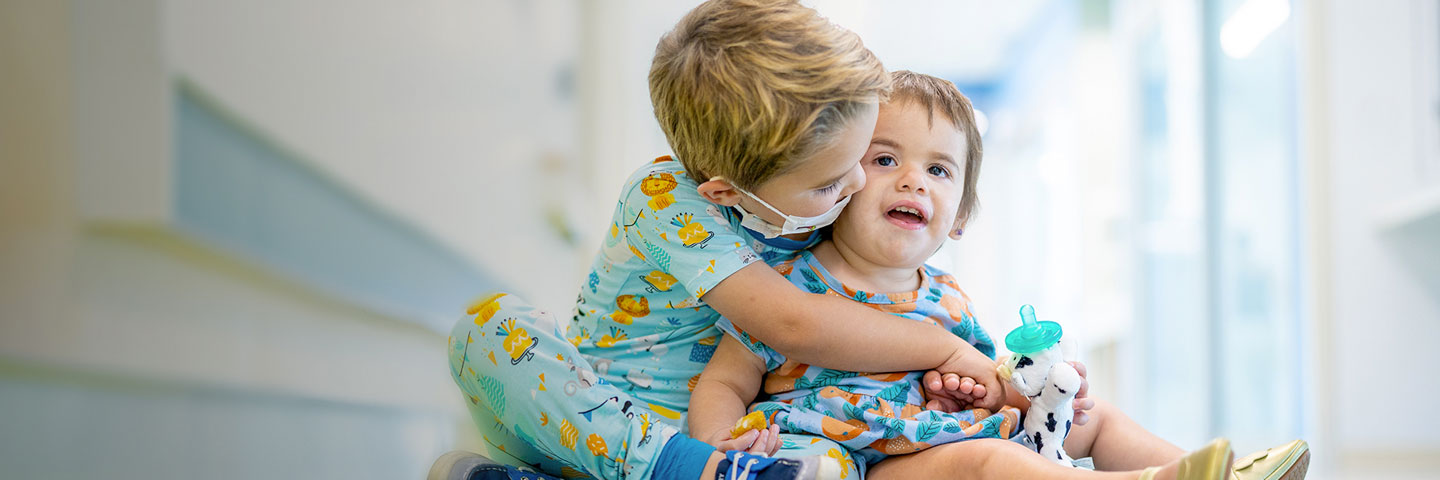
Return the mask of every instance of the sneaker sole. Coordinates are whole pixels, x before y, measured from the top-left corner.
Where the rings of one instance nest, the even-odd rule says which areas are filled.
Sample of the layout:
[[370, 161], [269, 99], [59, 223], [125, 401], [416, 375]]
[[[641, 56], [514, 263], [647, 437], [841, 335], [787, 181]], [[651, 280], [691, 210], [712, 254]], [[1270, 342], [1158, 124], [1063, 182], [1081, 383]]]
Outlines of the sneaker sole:
[[[434, 462], [427, 475], [425, 480], [467, 480], [476, 467], [498, 463], [485, 457], [470, 452], [460, 451], [452, 451], [443, 455]], [[457, 469], [462, 470], [457, 473]]]
[[1297, 453], [1292, 453], [1286, 460], [1287, 466], [1280, 475], [1266, 480], [1300, 480], [1304, 479], [1307, 473], [1310, 460], [1310, 453], [1307, 446], [1304, 450]]

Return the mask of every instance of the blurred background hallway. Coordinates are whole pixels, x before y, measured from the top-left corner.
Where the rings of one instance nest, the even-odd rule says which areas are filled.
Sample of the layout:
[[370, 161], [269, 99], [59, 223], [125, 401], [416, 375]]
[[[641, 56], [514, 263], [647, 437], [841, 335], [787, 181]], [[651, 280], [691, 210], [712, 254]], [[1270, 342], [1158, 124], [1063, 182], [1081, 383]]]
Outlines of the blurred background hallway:
[[[624, 178], [640, 164], [670, 152], [651, 114], [645, 77], [657, 39], [696, 3], [653, 0], [418, 0], [414, 1], [0, 0], [0, 473], [4, 478], [419, 478], [439, 453], [458, 448], [486, 451], [445, 368], [446, 334], [469, 300], [491, 288], [515, 291], [556, 312], [569, 312]], [[887, 66], [951, 78], [980, 110], [986, 149], [979, 219], [932, 260], [957, 275], [991, 333], [1012, 329], [1025, 302], [1081, 339], [1095, 395], [1112, 400], [1161, 435], [1187, 448], [1227, 435], [1241, 453], [1302, 436], [1313, 444], [1312, 478], [1432, 478], [1440, 467], [1440, 416], [1401, 417], [1440, 397], [1440, 380], [1421, 369], [1437, 358], [1426, 342], [1440, 337], [1440, 4], [1433, 0], [901, 0], [817, 0], [804, 2], [858, 33]]]

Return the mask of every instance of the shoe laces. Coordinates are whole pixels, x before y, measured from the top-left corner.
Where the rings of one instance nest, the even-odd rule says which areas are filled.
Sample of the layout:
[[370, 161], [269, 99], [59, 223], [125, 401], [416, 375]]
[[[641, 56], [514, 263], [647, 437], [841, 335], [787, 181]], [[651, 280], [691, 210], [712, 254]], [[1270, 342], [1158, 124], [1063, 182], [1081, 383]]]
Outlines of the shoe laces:
[[740, 461], [746, 454], [740, 451], [736, 451], [734, 457], [731, 462], [731, 469], [728, 478], [733, 479], [746, 479], [750, 478], [750, 469], [760, 461], [752, 456], [745, 464], [743, 471], [740, 467]]

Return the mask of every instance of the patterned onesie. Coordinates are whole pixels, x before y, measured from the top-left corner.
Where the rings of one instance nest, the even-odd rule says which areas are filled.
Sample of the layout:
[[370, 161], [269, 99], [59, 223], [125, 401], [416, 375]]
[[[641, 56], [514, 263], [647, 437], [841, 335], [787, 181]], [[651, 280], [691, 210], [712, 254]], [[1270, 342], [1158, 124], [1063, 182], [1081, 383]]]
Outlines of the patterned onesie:
[[[863, 461], [861, 468], [891, 455], [912, 453], [940, 444], [975, 438], [1010, 438], [1018, 424], [1020, 411], [1012, 407], [1003, 407], [997, 414], [981, 408], [951, 413], [923, 409], [922, 371], [872, 374], [832, 370], [794, 362], [722, 319], [718, 325], [765, 361], [767, 373], [764, 379], [762, 400], [750, 406], [749, 411], [763, 411], [770, 422], [781, 425], [781, 432], [811, 435], [841, 443]], [[966, 296], [960, 291], [952, 277], [928, 265], [921, 269], [921, 286], [915, 292], [876, 294], [853, 290], [840, 283], [807, 250], [791, 261], [780, 263], [774, 268], [806, 291], [851, 299], [882, 311], [942, 326], [993, 359], [996, 351], [989, 335], [975, 322]]]

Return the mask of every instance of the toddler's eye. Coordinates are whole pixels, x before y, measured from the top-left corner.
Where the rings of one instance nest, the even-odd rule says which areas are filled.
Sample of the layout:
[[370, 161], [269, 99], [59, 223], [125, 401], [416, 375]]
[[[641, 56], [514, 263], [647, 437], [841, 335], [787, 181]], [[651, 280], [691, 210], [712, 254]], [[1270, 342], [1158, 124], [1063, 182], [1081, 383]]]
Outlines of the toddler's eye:
[[897, 163], [894, 158], [887, 155], [875, 158], [875, 163], [880, 166], [893, 166]]
[[950, 173], [948, 169], [938, 165], [933, 165], [929, 167], [928, 172], [929, 173], [936, 176], [946, 178], [950, 177]]

